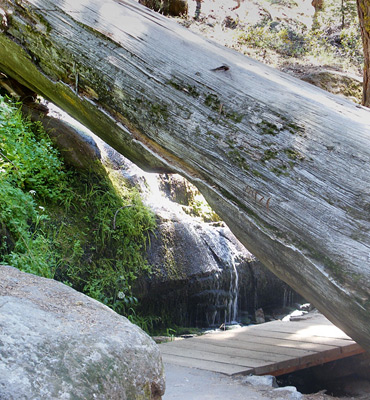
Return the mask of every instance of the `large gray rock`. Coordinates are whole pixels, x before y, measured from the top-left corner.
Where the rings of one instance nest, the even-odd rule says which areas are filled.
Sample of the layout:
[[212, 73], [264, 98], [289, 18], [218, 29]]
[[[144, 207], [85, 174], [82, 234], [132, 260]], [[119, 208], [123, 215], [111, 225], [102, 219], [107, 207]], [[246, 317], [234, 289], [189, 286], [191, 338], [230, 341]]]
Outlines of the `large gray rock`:
[[141, 197], [156, 215], [157, 229], [150, 237], [150, 244], [147, 248], [147, 259], [152, 268], [150, 276], [142, 276], [135, 282], [134, 295], [139, 299], [140, 309], [143, 314], [162, 316], [170, 324], [204, 327], [217, 326], [235, 321], [248, 323], [254, 320], [254, 311], [261, 307], [268, 313], [283, 307], [290, 306], [303, 299], [267, 269], [243, 246], [209, 206], [194, 185], [178, 174], [158, 174], [146, 173], [99, 139], [94, 136], [106, 167], [115, 170], [115, 179], [122, 177], [140, 190]]
[[302, 299], [285, 284], [264, 267], [251, 253], [246, 250], [224, 224], [203, 223], [193, 218], [181, 215], [180, 210], [177, 215], [157, 211], [157, 228], [150, 241], [151, 245], [148, 249], [148, 261], [152, 268], [152, 276], [139, 279], [135, 288], [135, 294], [140, 300], [140, 305], [144, 311], [156, 315], [165, 315], [178, 325], [204, 327], [215, 326], [236, 321], [248, 323], [254, 320], [254, 311], [261, 307], [268, 312], [291, 305]]
[[0, 266], [0, 400], [72, 399], [129, 400], [160, 399], [164, 391], [163, 367], [160, 354], [156, 344], [142, 330], [100, 303], [58, 282], [24, 273], [12, 267]]
[[[236, 321], [247, 323], [254, 319], [254, 311], [262, 306], [268, 312], [290, 305], [302, 299], [285, 284], [264, 267], [236, 238], [222, 221], [208, 222], [215, 219], [204, 199], [193, 185], [178, 175], [159, 175], [155, 177], [145, 173], [121, 156], [121, 162], [116, 164], [124, 169], [125, 176], [141, 188], [143, 199], [157, 215], [157, 229], [151, 236], [147, 252], [148, 263], [152, 266], [152, 274], [148, 277], [142, 277], [136, 283], [135, 296], [139, 298], [142, 311], [152, 315], [164, 315], [173, 323], [184, 326], [210, 327]], [[192, 213], [194, 206], [204, 211]]]

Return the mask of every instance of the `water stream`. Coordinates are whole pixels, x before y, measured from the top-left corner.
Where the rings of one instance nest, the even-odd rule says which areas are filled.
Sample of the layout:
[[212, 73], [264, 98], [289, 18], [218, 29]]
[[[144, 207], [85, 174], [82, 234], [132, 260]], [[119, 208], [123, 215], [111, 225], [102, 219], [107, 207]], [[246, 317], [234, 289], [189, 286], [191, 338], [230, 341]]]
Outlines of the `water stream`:
[[[121, 173], [126, 179], [139, 188], [143, 201], [155, 212], [159, 227], [151, 239], [151, 245], [148, 254], [148, 263], [154, 267], [157, 275], [152, 276], [149, 281], [142, 282], [137, 294], [143, 306], [148, 308], [148, 313], [153, 315], [170, 314], [172, 319], [176, 324], [186, 326], [217, 326], [252, 320], [255, 310], [267, 304], [282, 303], [284, 307], [294, 302], [295, 293], [263, 267], [240, 243], [223, 223], [211, 223], [189, 214], [189, 204], [185, 203], [189, 196], [188, 189], [193, 197], [196, 189], [180, 177], [171, 177], [145, 172], [129, 161], [80, 124], [58, 109], [49, 104], [53, 114], [65, 120], [77, 129], [89, 144], [97, 149], [101, 156], [102, 161], [109, 160], [108, 164]], [[196, 207], [209, 207], [198, 192], [196, 199]], [[174, 201], [181, 198], [180, 202]]]
[[232, 275], [230, 281], [230, 296], [231, 300], [229, 310], [229, 323], [239, 322], [237, 321], [238, 313], [238, 306], [239, 282], [239, 278], [237, 268], [236, 268], [234, 260], [231, 260], [232, 264], [232, 270], [231, 268], [230, 272]]

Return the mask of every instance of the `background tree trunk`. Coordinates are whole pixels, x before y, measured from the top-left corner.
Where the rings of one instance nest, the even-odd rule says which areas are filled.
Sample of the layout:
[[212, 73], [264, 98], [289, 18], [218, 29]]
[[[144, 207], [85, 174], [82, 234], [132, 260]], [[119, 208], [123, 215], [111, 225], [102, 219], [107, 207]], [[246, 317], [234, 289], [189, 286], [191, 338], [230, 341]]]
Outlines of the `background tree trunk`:
[[370, 0], [357, 0], [358, 12], [364, 51], [364, 61], [363, 84], [363, 97], [362, 104], [367, 107], [370, 107]]
[[139, 0], [139, 3], [145, 6], [163, 14], [166, 15], [179, 16], [188, 14], [188, 0]]
[[3, 32], [0, 36], [0, 70], [57, 104], [134, 162], [149, 170], [178, 172], [194, 183], [243, 244], [281, 279], [314, 304], [332, 321], [370, 351], [370, 111], [208, 41], [130, 0], [22, 0], [0, 0], [3, 11]]

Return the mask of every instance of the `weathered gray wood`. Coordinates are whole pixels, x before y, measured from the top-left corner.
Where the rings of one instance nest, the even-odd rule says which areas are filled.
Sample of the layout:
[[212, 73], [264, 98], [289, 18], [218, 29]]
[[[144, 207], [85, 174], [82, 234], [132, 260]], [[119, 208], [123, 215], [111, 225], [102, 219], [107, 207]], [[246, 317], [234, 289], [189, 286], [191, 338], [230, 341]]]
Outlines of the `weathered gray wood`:
[[[220, 332], [183, 340], [179, 340], [159, 345], [165, 361], [174, 362], [166, 357], [175, 357], [175, 363], [179, 365], [198, 367], [198, 361], [203, 369], [213, 370], [220, 362], [224, 373], [231, 375], [237, 373], [242, 374], [249, 373], [278, 375], [336, 360], [363, 352], [362, 348], [349, 338], [342, 339], [345, 335], [327, 320], [321, 316], [311, 320], [313, 331], [318, 332], [320, 336], [304, 335], [299, 334], [307, 329], [309, 321], [291, 322], [284, 323], [287, 328], [286, 332], [275, 331], [279, 323], [274, 322], [253, 326], [245, 327], [232, 331]], [[245, 365], [246, 369], [228, 370], [224, 368], [223, 363], [241, 367]], [[212, 365], [204, 364], [204, 360], [214, 363]], [[327, 345], [321, 344], [321, 340], [326, 340]], [[289, 340], [293, 336], [296, 340]], [[309, 352], [306, 345], [310, 345]], [[263, 336], [268, 333], [270, 337]]]
[[225, 363], [235, 365], [241, 366], [249, 368], [254, 367], [258, 367], [277, 362], [284, 360], [291, 359], [287, 356], [271, 355], [271, 357], [267, 360], [260, 359], [256, 358], [251, 358], [247, 357], [222, 354], [194, 349], [196, 350], [189, 349], [185, 349], [180, 347], [172, 346], [168, 347], [164, 346], [161, 349], [162, 354], [174, 355], [189, 358], [196, 360], [202, 360]]
[[[324, 345], [323, 350], [328, 349], [324, 346], [334, 346], [339, 347], [347, 345], [350, 339], [342, 339], [327, 337], [323, 337], [299, 334], [290, 332], [291, 333], [271, 331], [267, 329], [265, 330], [247, 331], [249, 335], [245, 335], [243, 331], [239, 335], [231, 336], [233, 337], [220, 335], [217, 340], [212, 337], [207, 337], [203, 340], [221, 341], [225, 339], [239, 341], [254, 342], [258, 341], [260, 343], [274, 343], [276, 340], [279, 346], [297, 347], [309, 349], [316, 348], [316, 345]], [[305, 344], [310, 346], [304, 347]], [[312, 348], [311, 344], [314, 344]]]
[[[305, 343], [313, 343], [322, 345], [339, 346], [344, 346], [348, 345], [349, 339], [340, 339], [329, 337], [312, 336], [308, 334], [305, 335], [293, 333], [271, 331], [267, 330], [259, 330], [261, 331], [252, 332], [250, 333], [251, 337], [257, 336], [261, 338], [272, 339], [282, 339], [281, 345], [287, 344], [295, 341]], [[237, 337], [237, 340], [246, 340], [245, 338], [241, 337]]]
[[234, 52], [209, 42], [132, 1], [127, 0], [0, 0], [3, 18], [0, 39], [0, 70], [51, 100], [75, 117], [123, 154], [146, 169], [177, 171], [195, 183], [211, 204], [245, 246], [277, 275], [319, 308], [328, 318], [366, 348], [370, 350], [370, 121], [369, 111], [274, 70]]
[[226, 362], [226, 359], [237, 365], [245, 365], [238, 362], [239, 359], [248, 360], [247, 365], [251, 367], [254, 366], [254, 361], [259, 365], [264, 365], [266, 361], [271, 361], [275, 362], [290, 359], [290, 355], [278, 353], [270, 353], [266, 351], [260, 351], [238, 348], [239, 349], [227, 348], [227, 349], [209, 344], [205, 345], [204, 342], [200, 342], [193, 340], [185, 340], [180, 343], [176, 342], [176, 346], [171, 343], [161, 345], [161, 349], [162, 353], [167, 354], [181, 355], [185, 357], [203, 358], [199, 354], [206, 354], [216, 358], [219, 361]]
[[337, 343], [325, 344], [308, 342], [296, 340], [290, 340], [272, 337], [259, 336], [257, 340], [255, 336], [244, 337], [237, 337], [234, 339], [225, 339], [221, 341], [215, 341], [211, 339], [205, 339], [201, 341], [203, 342], [216, 345], [220, 347], [231, 348], [262, 350], [283, 354], [302, 354], [302, 355], [321, 351], [330, 350], [336, 348], [340, 349], [340, 346], [347, 343]]
[[268, 330], [269, 332], [294, 333], [300, 336], [313, 337], [326, 337], [344, 339], [350, 339], [345, 333], [341, 331], [333, 325], [330, 326], [326, 325], [322, 326], [318, 325], [309, 325], [294, 323], [289, 323], [274, 321], [267, 326], [263, 324], [259, 327], [258, 332], [264, 330]]
[[[270, 344], [262, 344], [256, 339], [254, 343], [250, 342], [245, 342], [225, 339], [222, 344], [209, 341], [205, 342], [204, 340], [200, 341], [181, 340], [176, 342], [176, 348], [183, 348], [186, 355], [186, 349], [202, 350], [219, 354], [224, 354], [268, 361], [271, 360], [275, 360], [274, 356], [282, 357], [282, 359], [286, 359], [292, 356], [299, 357], [315, 354], [318, 352], [316, 351], [309, 351], [296, 348], [292, 349], [286, 347], [282, 347]], [[328, 347], [323, 351], [335, 349], [332, 347]], [[161, 347], [162, 351], [166, 348], [164, 343]], [[167, 347], [173, 347], [169, 345]]]
[[223, 363], [215, 363], [214, 361], [200, 360], [195, 360], [191, 358], [184, 357], [173, 355], [163, 354], [163, 362], [182, 366], [187, 367], [202, 369], [214, 372], [219, 372], [227, 375], [244, 374], [252, 374], [254, 371], [254, 369], [236, 365]]

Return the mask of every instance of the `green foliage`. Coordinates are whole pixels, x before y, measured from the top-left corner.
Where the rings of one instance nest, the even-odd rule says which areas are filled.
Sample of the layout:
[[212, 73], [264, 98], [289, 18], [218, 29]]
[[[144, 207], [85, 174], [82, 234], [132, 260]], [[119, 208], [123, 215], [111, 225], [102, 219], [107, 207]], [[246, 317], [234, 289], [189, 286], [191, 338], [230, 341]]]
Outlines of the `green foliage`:
[[38, 124], [34, 125], [27, 121], [23, 121], [18, 107], [0, 96], [0, 232], [2, 239], [0, 247], [0, 261], [10, 264], [24, 271], [51, 278], [56, 265], [56, 259], [50, 249], [50, 241], [43, 231], [47, 217], [42, 206], [38, 206], [35, 199], [40, 197], [54, 200], [60, 195], [61, 189], [65, 182], [61, 162], [47, 137]]
[[284, 6], [291, 8], [297, 6], [298, 6], [297, 2], [293, 0], [267, 0], [272, 4], [276, 4]]
[[139, 326], [144, 330], [149, 333], [151, 333], [155, 332], [155, 329], [157, 325], [161, 320], [162, 319], [158, 316], [148, 315], [138, 315], [134, 309], [130, 309], [129, 315], [128, 318], [131, 322]]
[[47, 277], [52, 277], [55, 264], [55, 260], [50, 251], [50, 243], [43, 233], [42, 228], [46, 216], [40, 213], [31, 195], [15, 187], [0, 175], [0, 232], [2, 240], [0, 250], [0, 257], [3, 256], [2, 261], [10, 264], [24, 271]]
[[149, 234], [155, 227], [155, 218], [151, 211], [142, 204], [138, 191], [123, 182], [119, 183], [119, 191], [114, 187], [108, 175], [84, 174], [68, 170], [40, 124], [23, 119], [18, 105], [0, 96], [0, 262], [9, 264], [23, 271], [59, 280], [102, 302], [118, 312], [141, 324], [144, 329], [151, 329], [157, 317], [142, 317], [135, 312], [138, 302], [132, 293], [132, 286], [139, 275], [151, 273], [144, 255]]
[[305, 36], [299, 29], [295, 30], [289, 25], [282, 23], [277, 25], [276, 23], [269, 23], [265, 25], [249, 26], [244, 30], [239, 32], [237, 36], [237, 40], [239, 44], [245, 44], [251, 47], [266, 49], [271, 49], [283, 55], [297, 57], [305, 52]]
[[139, 275], [150, 273], [150, 268], [145, 259], [144, 252], [149, 233], [155, 226], [155, 219], [152, 213], [143, 205], [136, 189], [132, 188], [126, 190], [126, 198], [120, 197], [108, 181], [87, 176], [79, 176], [72, 184], [73, 192], [76, 196], [65, 213], [66, 217], [54, 238], [54, 245], [63, 256], [60, 260], [56, 275], [58, 279], [67, 282], [77, 289], [109, 306], [119, 313], [127, 315], [128, 311], [135, 308], [137, 300], [132, 294], [132, 285]]
[[357, 25], [352, 24], [347, 27], [342, 29], [340, 33], [340, 39], [341, 47], [340, 51], [343, 56], [351, 60], [358, 65], [363, 65], [363, 47], [361, 37]]
[[219, 216], [215, 212], [208, 204], [201, 195], [195, 195], [190, 202], [189, 207], [184, 207], [184, 211], [188, 214], [194, 216], [199, 217], [205, 222], [220, 222], [221, 220]]
[[[356, 1], [324, 0], [324, 9], [316, 13], [311, 28], [294, 20], [274, 21], [270, 19], [256, 25], [248, 25], [236, 31], [236, 37], [237, 47], [244, 46], [271, 52], [272, 51], [284, 58], [304, 58], [308, 61], [316, 58], [321, 64], [332, 65], [341, 65], [346, 68], [352, 67], [360, 71], [363, 64], [363, 50], [357, 14]], [[269, 0], [273, 4], [277, 3], [293, 8], [298, 5], [293, 2], [286, 4], [279, 0]]]
[[22, 119], [22, 115], [19, 107], [7, 101], [4, 97], [0, 97], [0, 151], [2, 175], [7, 181], [12, 182], [14, 186], [20, 188], [25, 191], [36, 191], [37, 197], [55, 201], [60, 195], [66, 182], [64, 178], [63, 163], [59, 158], [49, 139], [39, 123], [33, 123]]

